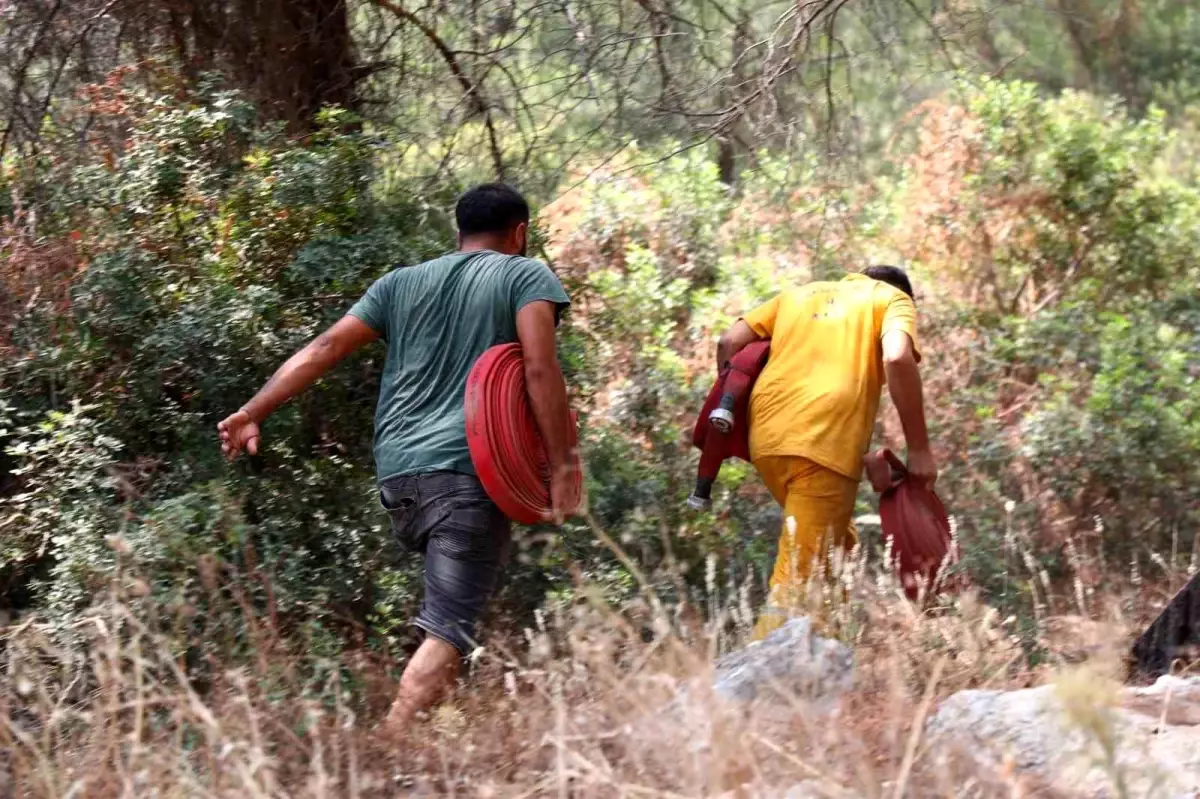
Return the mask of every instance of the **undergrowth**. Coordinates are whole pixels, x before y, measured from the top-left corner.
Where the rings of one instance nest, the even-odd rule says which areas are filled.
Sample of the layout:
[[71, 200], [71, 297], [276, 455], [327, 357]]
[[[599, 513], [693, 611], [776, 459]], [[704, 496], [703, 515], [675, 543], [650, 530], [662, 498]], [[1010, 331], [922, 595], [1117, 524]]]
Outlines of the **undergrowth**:
[[[897, 582], [856, 555], [847, 560], [804, 609], [825, 636], [840, 639], [855, 652], [855, 683], [830, 717], [806, 697], [776, 686], [748, 706], [722, 702], [710, 690], [714, 662], [721, 651], [745, 645], [747, 627], [736, 594], [696, 607], [665, 604], [648, 592], [618, 608], [581, 583], [574, 600], [545, 605], [530, 628], [500, 630], [473, 654], [455, 698], [430, 713], [401, 744], [385, 744], [373, 737], [376, 724], [387, 709], [399, 663], [360, 647], [324, 657], [305, 645], [302, 635], [280, 631], [269, 609], [231, 602], [246, 628], [256, 630], [255, 655], [238, 662], [195, 664], [171, 620], [155, 614], [133, 568], [118, 572], [106, 594], [66, 630], [31, 614], [3, 632], [5, 679], [0, 685], [0, 748], [9, 752], [6, 794], [33, 797], [183, 796], [216, 797], [449, 795], [454, 796], [786, 796], [886, 797], [913, 796], [1016, 796], [1032, 788], [1012, 773], [987, 774], [923, 740], [924, 723], [938, 700], [965, 688], [1015, 688], [1043, 682], [1062, 664], [1094, 656], [1097, 646], [1127, 639], [1129, 594], [1090, 614], [1043, 615], [1037, 643], [1043, 666], [1035, 665], [1012, 617], [1003, 618], [968, 590], [919, 606], [906, 600]], [[1049, 597], [1068, 610], [1072, 597]]]

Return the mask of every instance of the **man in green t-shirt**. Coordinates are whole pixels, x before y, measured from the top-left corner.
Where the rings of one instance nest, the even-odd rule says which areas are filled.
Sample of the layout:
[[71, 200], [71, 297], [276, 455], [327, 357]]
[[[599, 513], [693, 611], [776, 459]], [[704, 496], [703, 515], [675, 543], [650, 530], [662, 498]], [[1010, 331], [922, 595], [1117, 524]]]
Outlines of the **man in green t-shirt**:
[[259, 425], [276, 409], [314, 382], [337, 362], [366, 343], [382, 338], [387, 348], [375, 420], [374, 451], [382, 504], [391, 516], [393, 533], [404, 545], [425, 555], [425, 593], [416, 624], [428, 634], [402, 674], [399, 692], [385, 725], [390, 732], [401, 732], [418, 711], [438, 701], [453, 686], [461, 657], [472, 649], [476, 622], [500, 579], [510, 540], [509, 522], [487, 496], [475, 474], [466, 439], [464, 400], [468, 374], [477, 359], [493, 345], [518, 341], [522, 345], [528, 395], [551, 465], [552, 522], [573, 512], [569, 416], [565, 385], [556, 355], [555, 331], [560, 315], [570, 302], [560, 282], [544, 263], [525, 257], [530, 211], [521, 195], [504, 184], [486, 184], [467, 191], [457, 202], [458, 250], [417, 266], [395, 269], [376, 281], [342, 319], [289, 359], [248, 403], [218, 425], [223, 451], [231, 459], [244, 450], [256, 454], [260, 439]]

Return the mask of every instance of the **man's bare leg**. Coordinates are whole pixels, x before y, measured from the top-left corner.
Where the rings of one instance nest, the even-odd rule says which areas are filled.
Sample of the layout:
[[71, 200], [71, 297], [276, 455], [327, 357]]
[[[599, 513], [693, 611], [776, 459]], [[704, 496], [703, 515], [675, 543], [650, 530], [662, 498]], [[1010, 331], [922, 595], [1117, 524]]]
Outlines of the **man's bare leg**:
[[446, 696], [455, 683], [459, 669], [461, 656], [457, 648], [442, 639], [429, 635], [415, 653], [402, 675], [397, 696], [384, 723], [384, 731], [390, 735], [397, 736], [407, 731], [417, 713], [435, 704]]

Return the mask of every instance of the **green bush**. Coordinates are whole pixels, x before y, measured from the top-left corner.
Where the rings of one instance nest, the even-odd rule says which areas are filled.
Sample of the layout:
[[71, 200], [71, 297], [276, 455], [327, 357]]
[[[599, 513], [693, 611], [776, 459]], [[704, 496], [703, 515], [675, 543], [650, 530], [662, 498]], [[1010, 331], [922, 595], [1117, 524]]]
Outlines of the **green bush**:
[[[1170, 176], [1162, 159], [1173, 139], [1159, 112], [1134, 121], [1119, 106], [1072, 93], [1049, 99], [1028, 84], [986, 82], [964, 100], [970, 116], [945, 147], [965, 155], [964, 190], [952, 200], [963, 212], [948, 218], [921, 218], [936, 245], [922, 251], [926, 269], [949, 275], [947, 298], [931, 321], [932, 339], [946, 348], [932, 357], [951, 361], [958, 375], [935, 392], [938, 438], [950, 461], [943, 489], [958, 512], [971, 570], [992, 593], [1035, 580], [1030, 565], [1057, 575], [1075, 543], [1101, 565], [1092, 575], [1178, 549], [1198, 520], [1195, 461], [1200, 343], [1195, 292], [1200, 197], [1195, 186]], [[928, 175], [920, 164], [909, 172], [910, 189], [921, 190]]]
[[395, 558], [371, 486], [371, 425], [378, 375], [371, 352], [354, 359], [267, 424], [265, 455], [231, 470], [219, 459], [215, 423], [244, 402], [289, 354], [342, 314], [371, 281], [395, 264], [418, 261], [446, 248], [449, 224], [423, 200], [394, 190], [385, 197], [371, 191], [375, 146], [363, 135], [342, 133], [346, 119], [328, 112], [319, 133], [304, 143], [292, 142], [276, 128], [258, 125], [251, 107], [233, 94], [217, 94], [184, 100], [125, 93], [127, 144], [110, 150], [102, 143], [83, 153], [79, 162], [48, 164], [32, 179], [57, 188], [41, 210], [39, 236], [72, 236], [84, 266], [72, 283], [69, 312], [32, 303], [13, 322], [23, 356], [0, 365], [0, 386], [7, 386], [10, 420], [5, 438], [16, 487], [4, 501], [22, 534], [7, 538], [3, 571], [14, 585], [40, 575], [33, 594], [59, 621], [86, 607], [114, 566], [115, 550], [104, 539], [120, 536], [124, 556], [164, 602], [200, 605], [199, 560], [214, 557], [261, 599], [269, 582], [272, 603], [283, 619], [359, 620], [374, 606], [407, 602], [412, 596], [386, 597], [399, 582], [374, 583]]
[[[992, 601], [1027, 608], [1038, 580], [1062, 577], [1072, 547], [1112, 569], [1180, 545], [1196, 525], [1200, 309], [1194, 296], [1200, 208], [1196, 187], [1163, 162], [1179, 143], [1159, 113], [1134, 121], [1120, 107], [1075, 93], [1049, 99], [1024, 83], [985, 82], [928, 118], [915, 157], [899, 156], [876, 187], [839, 187], [812, 158], [793, 165], [765, 153], [739, 194], [731, 193], [700, 149], [640, 170], [614, 171], [574, 191], [563, 234], [548, 243], [576, 303], [562, 331], [561, 356], [579, 410], [592, 517], [555, 530], [523, 530], [500, 611], [524, 619], [547, 600], [571, 599], [583, 577], [617, 602], [643, 592], [629, 567], [597, 538], [593, 521], [621, 547], [664, 600], [703, 603], [714, 584], [757, 596], [771, 563], [780, 515], [746, 464], [724, 467], [713, 514], [684, 510], [697, 462], [688, 434], [712, 375], [713, 336], [738, 315], [785, 285], [861, 267], [865, 254], [902, 253], [917, 274], [930, 415], [945, 468], [940, 490], [955, 516], [970, 575]], [[43, 159], [18, 176], [39, 216], [36, 232], [14, 211], [3, 276], [42, 276], [36, 291], [16, 281], [0, 369], [0, 530], [4, 531], [0, 581], [9, 600], [36, 604], [62, 623], [87, 606], [117, 573], [203, 650], [246, 651], [254, 637], [223, 611], [244, 600], [323, 647], [343, 632], [389, 646], [403, 645], [420, 579], [391, 543], [375, 499], [370, 452], [378, 352], [358, 355], [268, 422], [264, 454], [231, 467], [220, 461], [213, 426], [255, 391], [283, 359], [339, 316], [373, 279], [396, 263], [413, 263], [449, 247], [448, 194], [431, 195], [376, 167], [388, 160], [388, 143], [357, 132], [335, 111], [307, 141], [290, 141], [233, 94], [155, 97], [117, 88], [122, 110], [74, 159]], [[864, 488], [859, 510], [875, 503]]]

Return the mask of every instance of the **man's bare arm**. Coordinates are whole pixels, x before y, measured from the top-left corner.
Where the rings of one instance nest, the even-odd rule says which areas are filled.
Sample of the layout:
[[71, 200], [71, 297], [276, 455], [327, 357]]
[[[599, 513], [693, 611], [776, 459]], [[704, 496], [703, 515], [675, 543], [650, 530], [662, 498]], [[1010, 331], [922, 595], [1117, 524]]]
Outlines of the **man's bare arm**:
[[312, 384], [337, 363], [358, 348], [378, 338], [377, 334], [369, 325], [348, 314], [286, 361], [252, 399], [218, 425], [223, 451], [228, 457], [235, 457], [243, 448], [256, 455], [259, 438], [259, 426], [271, 413]]
[[739, 320], [719, 338], [717, 349], [717, 366], [718, 372], [740, 351], [750, 344], [762, 338], [743, 320]]
[[360, 347], [378, 338], [376, 331], [356, 317], [347, 315], [333, 325], [286, 361], [255, 396], [241, 408], [255, 421], [260, 423], [286, 402], [307, 388], [345, 357]]
[[906, 332], [893, 330], [883, 336], [883, 359], [889, 393], [899, 415], [908, 448], [908, 465], [910, 473], [916, 478], [931, 485], [937, 480], [937, 466], [930, 449], [923, 402], [923, 388], [912, 340]]
[[556, 342], [556, 308], [552, 302], [536, 301], [523, 306], [517, 314], [517, 331], [523, 354], [526, 388], [551, 469], [551, 497], [554, 510], [554, 521], [558, 522], [575, 511], [573, 504], [579, 499], [572, 496], [573, 462], [569, 434], [571, 424], [565, 383], [557, 357]]

